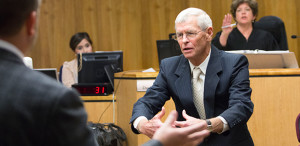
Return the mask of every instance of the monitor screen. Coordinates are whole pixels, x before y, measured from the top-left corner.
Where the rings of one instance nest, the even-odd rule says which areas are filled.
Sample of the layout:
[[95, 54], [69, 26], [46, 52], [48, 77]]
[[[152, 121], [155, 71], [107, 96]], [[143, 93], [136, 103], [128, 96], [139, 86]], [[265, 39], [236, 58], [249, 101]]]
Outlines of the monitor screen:
[[38, 69], [35, 69], [33, 70], [38, 71], [56, 80], [57, 80], [57, 72], [56, 68], [42, 68]]
[[110, 83], [113, 88], [113, 83], [114, 73], [123, 71], [123, 52], [121, 51], [104, 51], [106, 52], [102, 52], [86, 53], [78, 54], [78, 83]]

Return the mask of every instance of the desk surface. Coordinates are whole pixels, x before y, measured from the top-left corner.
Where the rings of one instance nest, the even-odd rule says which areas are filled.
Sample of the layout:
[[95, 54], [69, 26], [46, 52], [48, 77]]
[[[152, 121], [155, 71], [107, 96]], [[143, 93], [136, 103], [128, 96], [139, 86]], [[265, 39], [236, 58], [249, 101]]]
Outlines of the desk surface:
[[158, 71], [154, 72], [143, 72], [140, 70], [141, 71], [135, 70], [137, 71], [127, 71], [116, 73], [115, 72], [114, 76], [116, 79], [125, 78], [156, 78], [156, 76], [157, 76], [159, 72]]
[[[107, 96], [81, 96], [81, 99], [85, 101], [104, 101], [113, 100], [113, 95], [111, 94]], [[115, 95], [114, 100], [116, 100], [116, 96]]]
[[250, 76], [274, 76], [279, 75], [277, 76], [284, 75], [300, 75], [300, 69], [249, 69]]
[[[300, 69], [249, 69], [250, 76], [273, 76], [290, 75], [300, 75]], [[156, 78], [159, 72], [150, 72], [132, 71], [125, 71], [123, 72], [115, 73], [114, 77], [118, 79], [125, 78]]]

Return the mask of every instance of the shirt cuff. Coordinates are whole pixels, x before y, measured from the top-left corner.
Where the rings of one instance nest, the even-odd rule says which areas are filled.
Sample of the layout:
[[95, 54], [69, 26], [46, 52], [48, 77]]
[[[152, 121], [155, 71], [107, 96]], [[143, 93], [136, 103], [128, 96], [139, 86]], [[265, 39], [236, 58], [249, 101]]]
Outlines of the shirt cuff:
[[141, 120], [144, 119], [148, 120], [145, 116], [141, 116], [137, 118], [136, 118], [133, 123], [133, 127], [138, 131], [139, 131], [137, 128], [138, 125]]
[[221, 119], [220, 120], [223, 122], [223, 128], [222, 132], [218, 133], [219, 134], [220, 134], [230, 129], [229, 128], [227, 121], [222, 117], [220, 116], [216, 117]]

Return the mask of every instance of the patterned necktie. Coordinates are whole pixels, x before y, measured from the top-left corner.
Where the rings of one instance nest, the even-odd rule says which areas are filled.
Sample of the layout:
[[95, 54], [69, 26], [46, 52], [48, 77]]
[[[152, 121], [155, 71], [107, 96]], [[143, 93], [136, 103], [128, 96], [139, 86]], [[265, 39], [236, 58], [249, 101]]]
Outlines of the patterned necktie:
[[199, 67], [195, 67], [193, 70], [193, 78], [192, 82], [193, 88], [193, 100], [199, 115], [200, 115], [201, 120], [202, 119], [206, 119], [204, 104], [203, 97], [204, 92], [203, 91], [203, 82], [201, 78], [200, 77], [201, 71]]

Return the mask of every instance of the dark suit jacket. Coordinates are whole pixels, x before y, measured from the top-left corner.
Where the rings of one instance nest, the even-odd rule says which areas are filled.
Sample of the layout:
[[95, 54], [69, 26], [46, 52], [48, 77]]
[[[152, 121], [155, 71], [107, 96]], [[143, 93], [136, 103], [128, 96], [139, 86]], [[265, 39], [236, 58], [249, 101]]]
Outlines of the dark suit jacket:
[[154, 140], [152, 139], [148, 141], [144, 144], [141, 146], [163, 146], [162, 143], [157, 140]]
[[0, 49], [0, 146], [92, 146], [97, 145], [93, 136], [87, 125], [87, 115], [82, 103], [77, 93], [65, 87], [56, 81], [38, 72], [32, 70], [25, 66], [22, 60], [13, 53]]
[[[250, 145], [254, 145], [246, 124], [253, 111], [253, 104], [250, 99], [251, 91], [249, 78], [248, 61], [244, 55], [236, 54], [230, 54], [220, 50], [213, 46], [212, 46], [210, 59], [208, 64], [205, 78], [204, 93], [204, 99], [206, 116], [208, 119], [213, 117], [222, 116], [228, 123], [230, 130], [221, 134], [211, 134], [201, 145], [215, 145], [230, 146], [239, 145], [243, 146]], [[170, 97], [174, 100], [176, 109], [179, 114], [178, 120], [185, 120], [182, 116], [182, 110], [186, 110], [187, 114], [196, 118], [200, 118], [193, 101], [193, 96], [191, 82], [191, 70], [187, 59], [182, 55], [169, 58], [163, 60], [160, 67], [160, 71], [152, 87], [147, 90], [146, 94], [135, 103], [131, 120], [131, 124], [138, 116], [144, 116], [150, 119], [161, 110], [161, 108]], [[133, 127], [134, 132], [138, 133]]]

